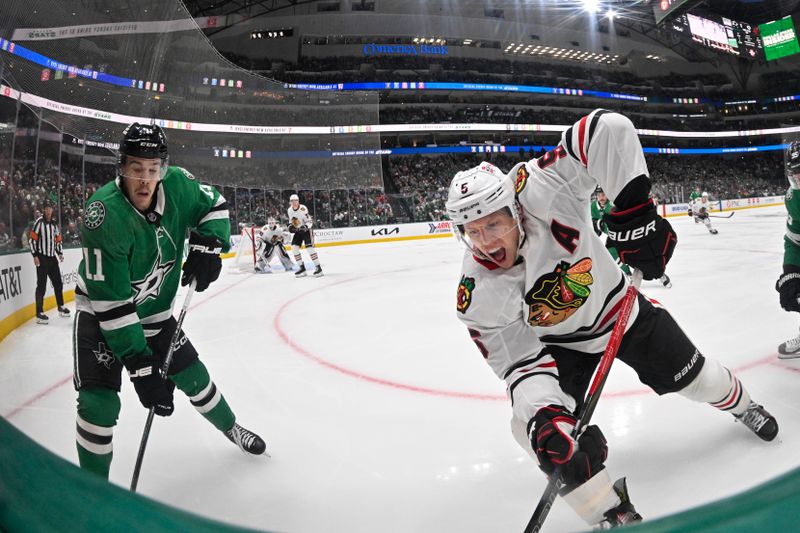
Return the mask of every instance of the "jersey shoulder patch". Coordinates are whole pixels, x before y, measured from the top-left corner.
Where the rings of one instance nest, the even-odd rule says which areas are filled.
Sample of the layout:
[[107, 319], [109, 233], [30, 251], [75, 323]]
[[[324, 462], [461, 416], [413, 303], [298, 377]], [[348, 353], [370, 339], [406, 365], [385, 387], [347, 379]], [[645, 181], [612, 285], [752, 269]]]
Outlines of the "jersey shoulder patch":
[[458, 286], [457, 295], [457, 311], [463, 314], [466, 313], [472, 302], [472, 295], [475, 288], [475, 278], [463, 275]]
[[182, 167], [175, 167], [184, 177], [190, 180], [196, 180], [192, 173], [189, 172], [189, 171]]
[[84, 224], [87, 228], [92, 230], [97, 228], [104, 222], [106, 215], [106, 209], [104, 203], [98, 199], [88, 204], [84, 212]]

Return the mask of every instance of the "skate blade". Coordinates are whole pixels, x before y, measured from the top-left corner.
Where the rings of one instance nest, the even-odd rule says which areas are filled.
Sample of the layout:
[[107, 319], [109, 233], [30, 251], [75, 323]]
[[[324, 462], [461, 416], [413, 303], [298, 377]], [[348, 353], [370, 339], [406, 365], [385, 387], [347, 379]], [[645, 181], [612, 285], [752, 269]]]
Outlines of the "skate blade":
[[779, 352], [778, 355], [778, 359], [785, 360], [796, 359], [800, 359], [800, 352], [792, 353], [783, 353]]
[[45, 325], [49, 324], [49, 320], [46, 320], [36, 319], [36, 323]]

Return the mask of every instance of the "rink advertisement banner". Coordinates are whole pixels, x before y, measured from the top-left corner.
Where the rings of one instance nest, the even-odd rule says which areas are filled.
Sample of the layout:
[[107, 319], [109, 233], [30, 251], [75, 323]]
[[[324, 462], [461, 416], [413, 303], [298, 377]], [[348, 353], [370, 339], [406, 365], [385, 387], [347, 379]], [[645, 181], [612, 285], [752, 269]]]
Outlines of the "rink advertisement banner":
[[[36, 268], [30, 253], [26, 251], [17, 254], [0, 255], [0, 340], [16, 327], [35, 315]], [[67, 301], [71, 299], [77, 279], [77, 269], [81, 259], [81, 249], [65, 249], [64, 254], [64, 261], [60, 266], [64, 295]], [[48, 282], [48, 288], [46, 293], [45, 308], [52, 307], [54, 302], [52, 285]]]
[[[767, 196], [763, 197], [747, 198], [710, 201], [711, 212], [735, 210], [782, 205], [784, 202], [784, 196]], [[689, 206], [687, 203], [678, 203], [676, 204], [664, 204], [659, 206], [662, 216], [670, 217], [679, 216], [686, 216]]]
[[356, 227], [323, 229], [314, 230], [314, 243], [320, 247], [353, 244], [359, 244], [377, 242], [386, 242], [446, 237], [453, 236], [450, 221], [441, 221], [439, 222], [399, 224], [391, 225]]

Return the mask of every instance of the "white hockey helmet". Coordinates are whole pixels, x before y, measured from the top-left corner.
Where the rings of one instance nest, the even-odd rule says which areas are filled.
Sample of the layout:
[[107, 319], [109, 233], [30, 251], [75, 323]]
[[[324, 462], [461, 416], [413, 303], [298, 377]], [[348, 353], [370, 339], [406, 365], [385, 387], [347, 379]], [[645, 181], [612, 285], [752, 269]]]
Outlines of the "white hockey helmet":
[[292, 194], [289, 199], [291, 201], [299, 201], [299, 196], [296, 194]]
[[705, 198], [708, 198], [709, 196], [708, 192], [704, 192], [706, 191], [702, 192], [701, 196]]
[[522, 229], [516, 199], [514, 184], [511, 177], [489, 162], [482, 162], [481, 164], [468, 170], [458, 172], [451, 182], [445, 207], [448, 216], [456, 228], [455, 234], [474, 252], [476, 251], [464, 233], [464, 225], [468, 223], [486, 216], [507, 207], [510, 214], [516, 221], [521, 233]]

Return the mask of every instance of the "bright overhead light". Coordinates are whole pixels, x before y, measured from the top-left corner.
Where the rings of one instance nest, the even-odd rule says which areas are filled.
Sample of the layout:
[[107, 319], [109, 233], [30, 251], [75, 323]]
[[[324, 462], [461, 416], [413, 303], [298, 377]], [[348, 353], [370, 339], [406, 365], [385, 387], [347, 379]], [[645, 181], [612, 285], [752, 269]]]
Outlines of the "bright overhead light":
[[614, 10], [610, 8], [607, 11], [605, 16], [610, 20], [612, 20], [615, 18], [616, 14]]
[[595, 13], [598, 12], [599, 8], [599, 0], [583, 0], [583, 6], [585, 10], [591, 13]]

